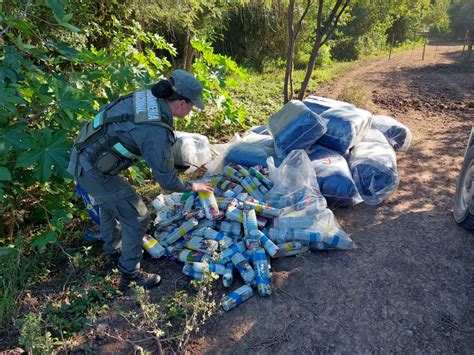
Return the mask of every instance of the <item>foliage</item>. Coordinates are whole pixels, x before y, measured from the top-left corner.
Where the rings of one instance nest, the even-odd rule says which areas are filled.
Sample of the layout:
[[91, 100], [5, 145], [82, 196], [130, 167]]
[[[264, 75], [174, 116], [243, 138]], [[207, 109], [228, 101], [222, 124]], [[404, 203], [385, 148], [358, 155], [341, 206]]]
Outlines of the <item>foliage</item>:
[[257, 3], [252, 2], [240, 5], [236, 5], [228, 10], [223, 18], [223, 28], [220, 33], [220, 36], [216, 36], [214, 43], [215, 48], [220, 52], [230, 56], [240, 64], [258, 71], [262, 72], [268, 62], [274, 62], [285, 57], [285, 49], [287, 41], [287, 8], [281, 1], [274, 1], [266, 6], [262, 6]]
[[20, 333], [19, 344], [25, 348], [30, 354], [51, 354], [56, 342], [49, 331], [45, 331], [42, 326], [43, 318], [42, 313], [29, 312], [22, 320], [21, 329]]
[[94, 321], [97, 316], [103, 315], [109, 308], [108, 303], [117, 296], [119, 292], [111, 282], [111, 276], [104, 277], [92, 276], [86, 283], [87, 287], [77, 286], [72, 287], [63, 295], [64, 299], [59, 302], [49, 305], [46, 318], [46, 323], [52, 334], [58, 337], [68, 337], [82, 331]]
[[[66, 172], [71, 139], [85, 120], [89, 120], [100, 106], [117, 98], [120, 94], [148, 84], [160, 77], [171, 65], [166, 59], [157, 57], [152, 49], [167, 51], [171, 55], [175, 54], [174, 48], [156, 34], [143, 32], [137, 22], [130, 26], [122, 26], [115, 18], [111, 20], [114, 31], [107, 34], [113, 38], [111, 48], [98, 49], [93, 48], [78, 50], [63, 42], [55, 42], [51, 39], [29, 38], [34, 33], [32, 29], [40, 26], [25, 17], [21, 31], [15, 29], [8, 33], [0, 62], [1, 90], [0, 133], [2, 137], [0, 166], [2, 173], [1, 189], [4, 195], [4, 209], [19, 208], [20, 190], [28, 191], [29, 187], [37, 183], [44, 191], [43, 200], [51, 195], [71, 198], [73, 189]], [[59, 213], [70, 213], [54, 207], [46, 211], [49, 216]], [[137, 49], [137, 42], [148, 45], [142, 52]], [[55, 189], [46, 189], [53, 185]]]
[[214, 50], [210, 43], [204, 38], [195, 38], [190, 42], [197, 52], [198, 56], [193, 66], [194, 73], [204, 86], [203, 101], [208, 104], [206, 110], [202, 112], [194, 113], [181, 122], [181, 127], [185, 129], [204, 132], [210, 129], [224, 128], [230, 126], [245, 127], [244, 120], [246, 116], [244, 108], [236, 104], [232, 98], [229, 89], [238, 86], [240, 81], [247, 80], [246, 72], [239, 67], [231, 58], [223, 55], [214, 53]]
[[459, 38], [464, 38], [468, 29], [469, 31], [471, 40], [474, 36], [474, 23], [473, 19], [474, 7], [474, 0], [453, 0], [452, 5], [448, 11], [450, 19], [453, 34]]

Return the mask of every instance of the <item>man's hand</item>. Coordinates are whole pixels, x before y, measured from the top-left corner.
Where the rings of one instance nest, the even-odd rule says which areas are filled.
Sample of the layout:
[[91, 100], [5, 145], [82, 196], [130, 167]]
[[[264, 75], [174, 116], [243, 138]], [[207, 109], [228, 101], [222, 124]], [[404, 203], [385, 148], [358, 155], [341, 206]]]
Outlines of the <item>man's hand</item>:
[[208, 182], [200, 182], [198, 183], [192, 183], [192, 190], [196, 192], [206, 191], [209, 192], [213, 192], [213, 186]]

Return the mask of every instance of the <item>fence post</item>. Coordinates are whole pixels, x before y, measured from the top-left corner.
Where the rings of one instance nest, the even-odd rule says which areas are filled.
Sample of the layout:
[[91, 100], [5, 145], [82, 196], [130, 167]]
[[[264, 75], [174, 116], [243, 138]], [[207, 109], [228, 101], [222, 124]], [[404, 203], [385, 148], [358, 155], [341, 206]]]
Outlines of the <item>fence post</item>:
[[391, 57], [392, 51], [394, 43], [394, 40], [395, 34], [392, 35], [392, 40], [390, 46], [389, 58], [388, 58], [390, 61]]
[[422, 60], [424, 60], [425, 52], [425, 50], [427, 42], [427, 35], [425, 35], [424, 38], [424, 43], [422, 56]]

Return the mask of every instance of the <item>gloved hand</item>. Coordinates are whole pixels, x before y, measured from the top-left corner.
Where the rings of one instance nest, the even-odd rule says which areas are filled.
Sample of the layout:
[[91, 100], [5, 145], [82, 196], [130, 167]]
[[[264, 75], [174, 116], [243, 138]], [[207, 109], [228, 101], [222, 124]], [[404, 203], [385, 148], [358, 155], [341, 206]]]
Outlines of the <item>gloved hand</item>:
[[198, 192], [202, 191], [213, 192], [213, 186], [208, 182], [195, 182], [197, 183], [192, 183], [192, 191]]

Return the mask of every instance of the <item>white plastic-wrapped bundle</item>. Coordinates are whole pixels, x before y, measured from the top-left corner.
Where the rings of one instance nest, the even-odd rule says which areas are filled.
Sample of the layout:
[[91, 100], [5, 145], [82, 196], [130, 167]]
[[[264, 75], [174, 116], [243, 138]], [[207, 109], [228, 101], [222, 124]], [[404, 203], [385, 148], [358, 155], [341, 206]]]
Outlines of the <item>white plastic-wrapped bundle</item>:
[[331, 206], [350, 206], [362, 202], [361, 198], [351, 174], [347, 161], [343, 156], [336, 152], [319, 144], [316, 144], [307, 151], [307, 152], [317, 176], [318, 185], [321, 192]]
[[173, 147], [173, 153], [175, 164], [179, 166], [190, 167], [186, 172], [191, 172], [197, 169], [196, 167], [198, 167], [211, 161], [212, 157], [211, 152], [210, 145], [207, 137], [199, 134], [194, 133], [180, 132], [175, 132], [176, 138], [176, 142]]
[[410, 129], [395, 119], [388, 116], [384, 116], [374, 115], [372, 118], [372, 123], [371, 127], [383, 133], [389, 144], [396, 150], [406, 151], [409, 147], [411, 142], [412, 136]]
[[380, 203], [397, 189], [399, 182], [395, 152], [381, 132], [371, 129], [360, 143], [356, 144], [351, 151], [349, 162], [350, 169], [359, 192], [364, 202], [370, 205], [375, 205]]
[[275, 141], [275, 150], [278, 157], [283, 158], [290, 152], [297, 149], [307, 149], [317, 141], [326, 131], [326, 122], [317, 114], [312, 111], [304, 104], [301, 101], [293, 100], [287, 103], [276, 113], [269, 117], [267, 124], [268, 129]]
[[333, 99], [310, 95], [302, 102], [311, 109], [314, 113], [320, 114], [325, 111], [332, 108], [343, 107], [348, 107], [355, 108], [355, 105], [345, 102]]
[[327, 126], [327, 132], [318, 140], [318, 144], [321, 144], [342, 154], [359, 142], [370, 128], [372, 115], [371, 113], [365, 110], [353, 107], [338, 107], [327, 110], [320, 115], [326, 120]]

